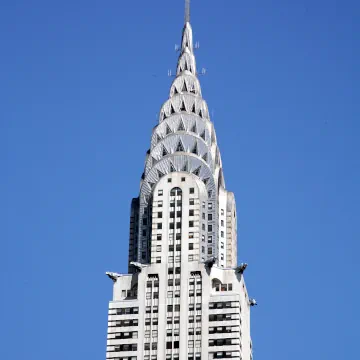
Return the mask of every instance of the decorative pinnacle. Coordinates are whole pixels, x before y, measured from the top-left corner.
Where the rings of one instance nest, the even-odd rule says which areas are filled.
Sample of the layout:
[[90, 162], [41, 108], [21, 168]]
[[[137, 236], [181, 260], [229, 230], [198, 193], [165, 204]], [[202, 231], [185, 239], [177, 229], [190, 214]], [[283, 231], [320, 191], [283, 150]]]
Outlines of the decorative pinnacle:
[[188, 23], [190, 23], [190, 0], [185, 0], [185, 24]]

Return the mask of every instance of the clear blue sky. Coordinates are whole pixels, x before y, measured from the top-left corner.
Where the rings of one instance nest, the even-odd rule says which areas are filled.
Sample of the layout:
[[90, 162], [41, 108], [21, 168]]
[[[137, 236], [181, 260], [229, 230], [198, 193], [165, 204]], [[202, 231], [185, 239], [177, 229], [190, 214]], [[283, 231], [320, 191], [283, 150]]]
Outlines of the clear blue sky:
[[[167, 99], [171, 79], [167, 77], [167, 69], [174, 69], [177, 61], [173, 46], [180, 41], [183, 19], [183, 1], [65, 0], [1, 0], [0, 5], [0, 69], [1, 253], [0, 359], [19, 360], [105, 359], [107, 308], [112, 295], [112, 282], [104, 276], [105, 271], [126, 272], [130, 202], [138, 193], [145, 155], [161, 104]], [[250, 0], [192, 0], [192, 22], [195, 38], [202, 45], [197, 54], [198, 67], [207, 67], [208, 74], [201, 79], [204, 96], [213, 115], [223, 160], [227, 188], [236, 193], [239, 218], [239, 261], [249, 262], [246, 277], [249, 293], [260, 303], [252, 312], [252, 331], [255, 360], [358, 359], [360, 284], [359, 276], [360, 228], [360, 127], [359, 123], [360, 3], [354, 0]]]

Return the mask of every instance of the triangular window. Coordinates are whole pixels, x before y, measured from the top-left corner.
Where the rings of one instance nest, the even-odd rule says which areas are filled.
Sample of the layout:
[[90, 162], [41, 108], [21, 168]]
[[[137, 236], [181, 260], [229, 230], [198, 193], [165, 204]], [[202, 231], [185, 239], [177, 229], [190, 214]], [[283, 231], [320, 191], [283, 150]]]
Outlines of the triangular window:
[[203, 181], [206, 186], [209, 181], [209, 178], [207, 178], [203, 180]]
[[162, 156], [166, 156], [168, 153], [167, 149], [166, 149], [164, 145], [162, 151]]
[[176, 152], [184, 152], [185, 150], [183, 145], [181, 141], [182, 140], [179, 140], [176, 150]]
[[192, 153], [197, 155], [198, 154], [197, 143], [196, 141], [195, 144], [191, 152], [192, 152]]
[[186, 109], [184, 101], [183, 100], [180, 108], [180, 111], [186, 111]]
[[188, 172], [188, 165], [187, 161], [186, 161], [182, 169], [183, 172]]
[[151, 182], [148, 182], [150, 189], [154, 189], [153, 188], [155, 184]]
[[205, 141], [206, 140], [205, 137], [205, 130], [201, 133], [200, 137]]
[[191, 93], [196, 94], [196, 92], [195, 85], [193, 85], [190, 91]]
[[168, 135], [168, 134], [172, 133], [172, 132], [168, 124], [166, 126], [166, 135]]
[[199, 176], [201, 168], [201, 166], [199, 167], [193, 171], [193, 174], [197, 176]]
[[173, 105], [171, 103], [170, 114], [174, 114], [175, 112]]
[[157, 170], [159, 179], [165, 175], [161, 172], [161, 171]]
[[174, 95], [177, 94], [178, 94], [177, 88], [175, 86], [174, 88]]
[[209, 154], [205, 153], [202, 158], [206, 163], [208, 159], [208, 155]]
[[176, 172], [176, 170], [173, 164], [170, 162], [170, 172]]
[[191, 112], [192, 110], [192, 113], [196, 114], [196, 111], [195, 104], [194, 102]]
[[202, 119], [203, 116], [202, 111], [200, 108], [199, 115]]
[[184, 70], [187, 71], [188, 69], [186, 59], [185, 62]]
[[183, 122], [182, 119], [181, 119], [179, 123], [179, 125], [177, 131], [185, 131], [185, 127]]
[[167, 117], [165, 111], [162, 113], [162, 120], [165, 120]]
[[195, 123], [194, 121], [194, 124], [192, 128], [191, 127], [191, 132], [196, 133], [197, 133], [196, 121]]
[[183, 89], [182, 87], [182, 92], [188, 92], [187, 85], [186, 87], [186, 83], [184, 80]]
[[152, 166], [153, 166], [157, 163], [157, 159], [156, 159], [153, 157], [151, 157], [152, 161]]

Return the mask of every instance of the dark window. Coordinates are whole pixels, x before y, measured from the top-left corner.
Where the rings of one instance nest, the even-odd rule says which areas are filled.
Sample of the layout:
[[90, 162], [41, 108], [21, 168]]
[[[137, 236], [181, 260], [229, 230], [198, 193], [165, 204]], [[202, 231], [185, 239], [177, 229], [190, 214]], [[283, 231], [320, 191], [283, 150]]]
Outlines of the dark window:
[[176, 247], [176, 251], [181, 251], [181, 244], [177, 244]]
[[167, 305], [167, 310], [168, 312], [172, 312], [173, 310], [173, 306], [171, 305]]
[[162, 235], [161, 234], [157, 234], [157, 240], [162, 240]]
[[189, 190], [190, 194], [194, 194], [194, 188], [190, 188]]
[[158, 218], [162, 218], [162, 212], [158, 212]]
[[211, 221], [212, 219], [212, 214], [208, 214], [208, 220]]
[[189, 216], [194, 216], [194, 210], [189, 210]]
[[144, 350], [150, 350], [150, 343], [145, 343], [144, 346]]
[[195, 201], [194, 198], [190, 198], [192, 199], [189, 199], [189, 205], [194, 205]]
[[208, 232], [212, 232], [212, 225], [208, 225]]
[[[181, 279], [177, 278], [175, 280], [175, 286], [180, 286], [180, 280]], [[174, 294], [176, 295], [176, 293]], [[174, 296], [176, 297], [178, 296]]]
[[174, 349], [180, 348], [179, 347], [179, 341], [174, 341]]
[[162, 229], [162, 223], [158, 223], [157, 225], [157, 229]]
[[174, 307], [174, 311], [180, 311], [180, 304], [176, 304]]
[[166, 349], [172, 349], [172, 342], [170, 341], [166, 343]]
[[157, 350], [157, 343], [152, 343], [152, 350]]
[[174, 245], [169, 245], [169, 251], [174, 251]]
[[173, 286], [173, 279], [168, 279], [168, 286]]
[[170, 178], [168, 178], [167, 182], [170, 183], [171, 183], [172, 179]]
[[194, 248], [194, 244], [193, 243], [189, 243], [189, 250], [193, 250]]
[[182, 177], [181, 180], [183, 182], [185, 182], [185, 177]]
[[180, 267], [176, 267], [175, 269], [175, 273], [178, 274], [182, 273], [181, 272], [181, 268]]
[[194, 227], [194, 221], [189, 221], [189, 227]]

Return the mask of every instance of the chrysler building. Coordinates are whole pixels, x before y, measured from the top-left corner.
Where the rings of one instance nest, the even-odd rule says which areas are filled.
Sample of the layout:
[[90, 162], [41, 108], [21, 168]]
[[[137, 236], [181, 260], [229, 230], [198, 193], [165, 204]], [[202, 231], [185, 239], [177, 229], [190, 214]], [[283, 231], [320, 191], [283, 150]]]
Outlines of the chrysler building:
[[169, 97], [160, 108], [158, 124], [152, 130], [150, 148], [147, 152], [138, 197], [133, 199], [131, 205], [128, 274], [106, 273], [113, 281], [113, 298], [109, 305], [107, 345], [106, 358], [114, 360], [206, 360], [217, 359], [252, 360], [252, 345], [250, 335], [250, 308], [257, 303], [248, 296], [243, 274], [247, 264], [237, 264], [237, 218], [234, 194], [226, 189], [220, 152], [213, 123], [211, 122], [207, 105], [203, 97], [196, 67], [192, 29], [190, 22], [189, 1], [186, 1], [185, 21], [176, 73], [169, 92]]

